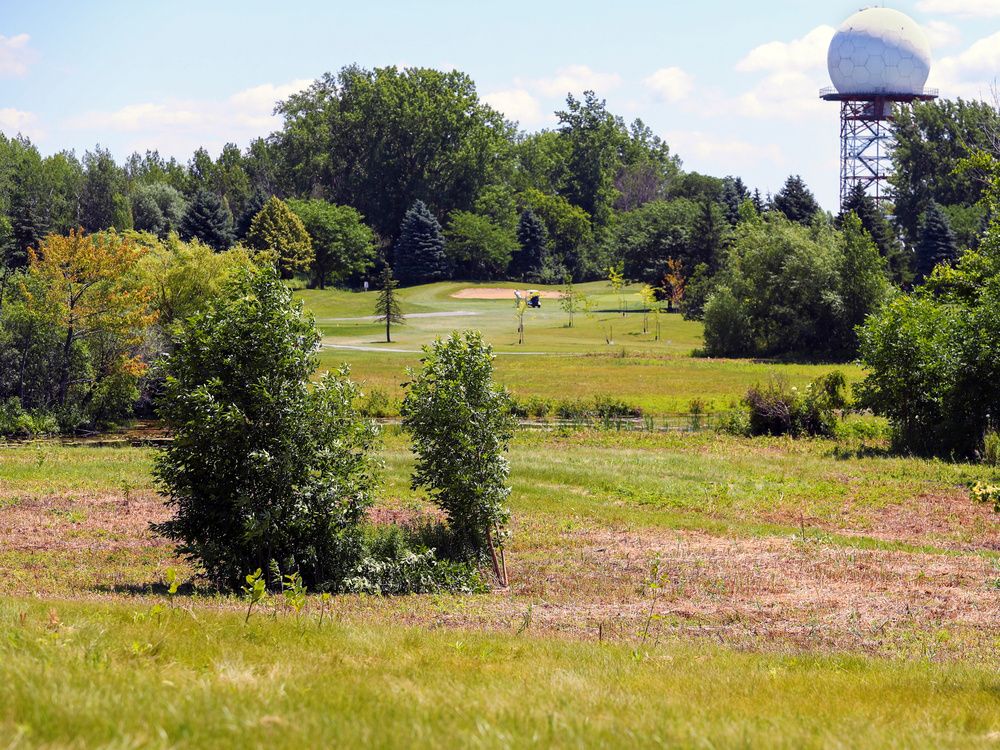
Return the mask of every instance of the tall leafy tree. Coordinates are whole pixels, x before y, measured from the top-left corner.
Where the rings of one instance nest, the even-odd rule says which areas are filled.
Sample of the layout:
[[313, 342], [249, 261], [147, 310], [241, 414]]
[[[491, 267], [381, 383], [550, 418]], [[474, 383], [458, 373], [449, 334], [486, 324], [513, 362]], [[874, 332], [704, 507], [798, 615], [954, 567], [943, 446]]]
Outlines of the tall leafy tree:
[[[49, 235], [36, 250], [31, 249], [29, 307], [50, 320], [60, 333], [61, 340], [54, 377], [55, 399], [67, 427], [76, 427], [74, 423], [119, 418], [128, 413], [137, 395], [136, 380], [147, 367], [138, 354], [145, 328], [157, 318], [151, 304], [152, 294], [138, 273], [138, 262], [145, 251], [130, 240], [111, 232], [93, 235], [72, 231], [68, 236]], [[106, 387], [117, 382], [121, 388]], [[90, 364], [81, 368], [81, 360]]]
[[596, 227], [602, 227], [610, 223], [616, 193], [614, 181], [622, 162], [621, 154], [626, 140], [624, 123], [606, 110], [606, 102], [598, 98], [593, 91], [585, 91], [582, 101], [568, 95], [565, 110], [555, 113], [559, 120], [559, 131], [569, 144], [567, 160], [567, 181], [564, 192], [570, 202], [586, 211], [591, 217]]
[[525, 280], [532, 278], [537, 278], [545, 264], [548, 251], [548, 232], [544, 223], [536, 214], [529, 209], [525, 209], [522, 213], [517, 228], [517, 241], [519, 248], [512, 255], [508, 270], [508, 274], [513, 278]]
[[311, 239], [315, 257], [310, 268], [312, 286], [322, 289], [328, 284], [344, 283], [349, 277], [362, 274], [370, 268], [375, 258], [375, 239], [372, 231], [364, 222], [360, 212], [349, 206], [340, 206], [318, 199], [306, 200], [289, 200], [288, 205], [302, 221]]
[[404, 324], [405, 320], [400, 303], [397, 289], [398, 283], [392, 274], [391, 268], [386, 264], [379, 276], [379, 292], [376, 299], [375, 312], [376, 321], [385, 324], [386, 343], [391, 343], [391, 325], [396, 324]]
[[231, 246], [233, 240], [232, 233], [232, 218], [221, 200], [213, 193], [206, 190], [198, 190], [188, 205], [180, 225], [180, 236], [187, 241], [196, 239], [218, 251], [224, 250]]
[[839, 272], [840, 280], [838, 292], [842, 301], [843, 311], [839, 333], [842, 351], [852, 353], [857, 351], [859, 343], [856, 328], [865, 322], [868, 315], [878, 312], [888, 293], [887, 266], [886, 261], [873, 242], [870, 234], [865, 228], [860, 218], [852, 212], [844, 216], [841, 238], [842, 257]]
[[840, 223], [843, 224], [848, 214], [854, 213], [861, 222], [864, 229], [870, 236], [882, 257], [886, 259], [891, 276], [898, 283], [905, 283], [911, 280], [912, 273], [909, 267], [908, 258], [895, 234], [891, 224], [872, 198], [858, 183], [850, 192], [842, 208]]
[[910, 246], [916, 245], [919, 237], [922, 217], [932, 201], [945, 206], [974, 206], [983, 198], [984, 184], [973, 171], [955, 169], [961, 160], [980, 150], [1000, 157], [1000, 141], [996, 138], [1000, 130], [1000, 111], [986, 102], [942, 99], [899, 109], [894, 127], [893, 173], [890, 177], [895, 219]]
[[445, 234], [446, 238], [445, 250], [453, 276], [457, 278], [481, 280], [501, 277], [507, 269], [517, 245], [514, 233], [503, 227], [499, 226], [487, 217], [470, 212], [456, 211], [451, 214]]
[[253, 220], [246, 238], [246, 244], [253, 249], [274, 253], [277, 266], [284, 277], [288, 278], [297, 272], [308, 270], [314, 258], [312, 240], [302, 221], [283, 200], [272, 196]]
[[381, 237], [396, 239], [406, 213], [416, 199], [425, 197], [436, 215], [446, 215], [455, 210], [472, 210], [479, 193], [488, 185], [506, 182], [513, 170], [512, 145], [515, 130], [501, 115], [480, 100], [473, 82], [465, 73], [390, 67], [368, 70], [352, 66], [317, 80], [311, 87], [280, 104], [278, 110], [285, 120], [283, 130], [273, 138], [281, 159], [281, 188], [290, 193], [320, 197], [357, 208]]
[[447, 277], [447, 258], [444, 250], [445, 241], [440, 224], [423, 201], [417, 200], [405, 216], [399, 233], [399, 237], [394, 246], [394, 270], [396, 276], [403, 285], [419, 284], [442, 280]]
[[109, 151], [98, 147], [95, 151], [85, 153], [83, 161], [85, 173], [80, 202], [80, 220], [84, 229], [89, 232], [95, 232], [110, 228], [123, 229], [130, 228], [130, 209], [126, 210], [124, 203], [127, 190], [124, 171], [115, 161]]
[[179, 230], [186, 208], [186, 204], [181, 193], [166, 182], [138, 184], [134, 189], [131, 198], [131, 207], [135, 230], [150, 232], [162, 238], [166, 237], [169, 232]]
[[935, 266], [944, 263], [950, 264], [956, 260], [958, 254], [955, 238], [946, 216], [938, 205], [932, 202], [926, 210], [921, 223], [919, 238], [915, 250], [915, 269], [918, 280], [922, 280], [931, 274]]

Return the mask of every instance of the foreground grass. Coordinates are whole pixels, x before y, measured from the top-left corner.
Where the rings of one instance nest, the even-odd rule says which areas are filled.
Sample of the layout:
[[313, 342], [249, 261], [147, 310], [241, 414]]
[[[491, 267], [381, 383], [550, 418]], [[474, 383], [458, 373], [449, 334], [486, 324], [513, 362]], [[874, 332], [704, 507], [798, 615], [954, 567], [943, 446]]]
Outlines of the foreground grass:
[[245, 627], [241, 613], [175, 609], [160, 612], [119, 605], [92, 605], [9, 600], [0, 602], [0, 740], [5, 746], [224, 747], [311, 747], [339, 745], [385, 747], [765, 746], [770, 747], [992, 747], [1000, 735], [1000, 681], [995, 670], [966, 665], [842, 657], [804, 657], [740, 653], [722, 648], [673, 642], [627, 646], [536, 638], [511, 632], [490, 634], [416, 629], [328, 620], [320, 629], [315, 616], [254, 617]]

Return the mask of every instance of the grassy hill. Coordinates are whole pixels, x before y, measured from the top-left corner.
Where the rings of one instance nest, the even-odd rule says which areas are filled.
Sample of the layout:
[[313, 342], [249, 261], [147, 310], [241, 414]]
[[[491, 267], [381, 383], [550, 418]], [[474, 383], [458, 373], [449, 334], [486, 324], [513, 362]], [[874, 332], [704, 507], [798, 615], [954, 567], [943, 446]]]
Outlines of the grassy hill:
[[[576, 313], [572, 329], [556, 298], [542, 300], [542, 308], [525, 314], [525, 344], [519, 346], [512, 290], [529, 288], [525, 284], [447, 282], [400, 290], [404, 314], [417, 315], [393, 330], [393, 343], [385, 344], [383, 326], [370, 320], [376, 292], [360, 293], [335, 290], [304, 290], [297, 293], [315, 317], [323, 335], [322, 367], [331, 368], [347, 362], [356, 378], [396, 399], [400, 396], [406, 368], [418, 365], [420, 347], [455, 329], [474, 328], [480, 330], [497, 351], [497, 378], [521, 398], [574, 399], [611, 395], [656, 415], [687, 412], [696, 398], [709, 410], [726, 410], [736, 403], [750, 386], [778, 374], [801, 388], [834, 366], [709, 359], [693, 356], [703, 343], [701, 324], [671, 313], [660, 315], [660, 340], [654, 337], [652, 315], [645, 322], [637, 287], [626, 289], [627, 316], [619, 314], [619, 301], [605, 282], [576, 285], [576, 291], [585, 293], [594, 305], [590, 314]], [[486, 300], [454, 297], [464, 290], [510, 288], [509, 300]], [[860, 370], [854, 365], [838, 365], [851, 382], [860, 378]], [[560, 287], [532, 286], [556, 294]]]

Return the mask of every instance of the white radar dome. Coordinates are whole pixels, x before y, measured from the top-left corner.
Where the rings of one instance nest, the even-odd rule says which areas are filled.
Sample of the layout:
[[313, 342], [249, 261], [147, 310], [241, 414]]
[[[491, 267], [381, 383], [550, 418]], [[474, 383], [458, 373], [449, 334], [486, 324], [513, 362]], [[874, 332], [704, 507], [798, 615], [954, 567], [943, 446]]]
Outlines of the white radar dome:
[[833, 83], [839, 94], [891, 94], [912, 95], [922, 93], [930, 72], [931, 50], [926, 37], [919, 25], [903, 13], [888, 8], [870, 8], [859, 12], [848, 18], [834, 36], [828, 51], [828, 70]]

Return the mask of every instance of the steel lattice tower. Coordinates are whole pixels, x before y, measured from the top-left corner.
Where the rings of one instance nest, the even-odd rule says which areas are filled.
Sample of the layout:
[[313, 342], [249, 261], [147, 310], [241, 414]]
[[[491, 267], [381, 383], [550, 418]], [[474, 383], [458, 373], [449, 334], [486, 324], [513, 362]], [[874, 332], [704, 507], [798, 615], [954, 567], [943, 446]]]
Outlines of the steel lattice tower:
[[842, 206], [856, 185], [861, 185], [867, 194], [881, 207], [886, 199], [885, 184], [892, 170], [892, 151], [894, 146], [893, 123], [895, 119], [895, 106], [908, 106], [915, 101], [931, 101], [938, 97], [937, 90], [927, 90], [919, 94], [841, 94], [832, 88], [821, 90], [820, 97], [827, 101], [839, 101], [841, 105], [841, 118], [840, 201]]

